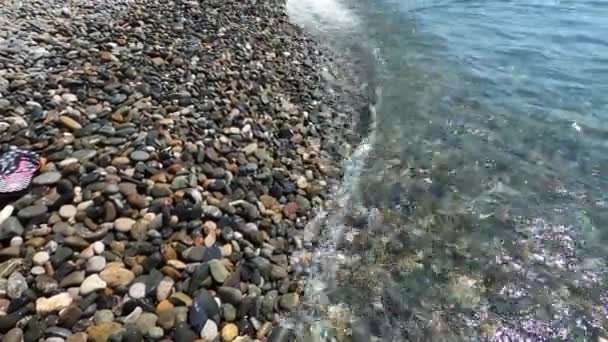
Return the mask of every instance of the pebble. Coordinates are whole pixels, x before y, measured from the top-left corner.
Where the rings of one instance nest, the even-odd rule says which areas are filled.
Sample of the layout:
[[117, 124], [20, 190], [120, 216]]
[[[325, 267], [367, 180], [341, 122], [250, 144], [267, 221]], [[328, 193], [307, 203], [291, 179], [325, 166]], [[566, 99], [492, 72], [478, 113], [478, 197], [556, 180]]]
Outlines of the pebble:
[[93, 317], [93, 322], [96, 324], [100, 324], [104, 322], [110, 322], [114, 321], [114, 314], [112, 311], [107, 309], [102, 309], [104, 310], [100, 310], [96, 311]]
[[145, 312], [140, 315], [140, 316], [135, 323], [138, 329], [143, 335], [147, 335], [150, 329], [151, 329], [156, 326], [158, 319], [157, 315], [156, 315], [152, 313]]
[[209, 341], [215, 341], [219, 334], [217, 325], [214, 321], [209, 319], [210, 320], [207, 320], [202, 329], [200, 333], [200, 335], [204, 340]]
[[47, 263], [50, 259], [50, 255], [48, 252], [44, 251], [40, 251], [35, 254], [34, 255], [32, 258], [33, 263], [36, 265], [41, 266]]
[[39, 175], [35, 177], [32, 181], [33, 184], [38, 185], [51, 185], [57, 183], [62, 177], [61, 173], [53, 171], [49, 172], [46, 172]]
[[138, 150], [133, 152], [130, 155], [130, 159], [134, 160], [135, 161], [146, 161], [150, 158], [150, 154], [144, 151]]
[[0, 240], [5, 240], [9, 238], [17, 237], [21, 237], [24, 233], [24, 229], [21, 223], [17, 217], [12, 216], [5, 219], [0, 226]]
[[222, 328], [221, 337], [222, 337], [222, 341], [226, 342], [230, 342], [232, 341], [238, 336], [239, 332], [238, 327], [234, 324], [233, 323], [229, 323]]
[[80, 286], [80, 293], [83, 295], [87, 295], [96, 291], [99, 290], [106, 288], [107, 284], [104, 280], [102, 280], [98, 274], [92, 274], [83, 280], [81, 285]]
[[129, 289], [129, 296], [132, 298], [137, 299], [141, 299], [145, 297], [146, 293], [146, 286], [145, 284], [140, 282], [135, 282], [137, 283], [132, 284]]
[[219, 260], [211, 260], [210, 262], [209, 260], [209, 265], [211, 274], [215, 281], [219, 283], [224, 283], [230, 274], [225, 265]]
[[43, 215], [47, 213], [48, 211], [48, 207], [44, 205], [35, 205], [27, 207], [26, 207], [20, 210], [19, 211], [17, 215], [20, 219], [24, 219], [25, 220], [35, 218]]
[[89, 340], [93, 342], [108, 342], [109, 337], [114, 334], [118, 332], [122, 329], [122, 324], [115, 322], [105, 322], [90, 326], [86, 331]]
[[135, 276], [133, 272], [127, 269], [117, 266], [111, 266], [113, 267], [108, 267], [101, 272], [100, 272], [99, 276], [103, 281], [107, 283], [107, 286], [114, 287], [127, 286], [134, 280]]
[[36, 312], [39, 314], [46, 314], [58, 311], [67, 307], [71, 304], [73, 300], [72, 296], [69, 293], [65, 292], [53, 296], [49, 298], [40, 297], [36, 301]]
[[121, 232], [127, 232], [131, 230], [134, 225], [135, 225], [136, 221], [130, 218], [120, 218], [114, 221], [114, 225], [115, 229]]
[[22, 329], [18, 328], [13, 328], [7, 332], [2, 339], [2, 342], [22, 342], [23, 340], [23, 336], [24, 334]]
[[157, 290], [156, 297], [159, 302], [161, 302], [169, 298], [175, 282], [171, 277], [164, 277], [159, 284], [157, 288]]
[[59, 215], [66, 220], [73, 219], [77, 212], [77, 210], [75, 206], [71, 205], [64, 205], [60, 208], [59, 213]]
[[86, 271], [90, 273], [97, 273], [101, 271], [105, 268], [106, 264], [106, 260], [103, 256], [95, 255], [97, 256], [93, 256], [87, 261], [86, 266]]
[[27, 283], [27, 279], [19, 272], [13, 272], [8, 278], [8, 282], [6, 290], [8, 297], [12, 299], [16, 299], [20, 297], [29, 287]]

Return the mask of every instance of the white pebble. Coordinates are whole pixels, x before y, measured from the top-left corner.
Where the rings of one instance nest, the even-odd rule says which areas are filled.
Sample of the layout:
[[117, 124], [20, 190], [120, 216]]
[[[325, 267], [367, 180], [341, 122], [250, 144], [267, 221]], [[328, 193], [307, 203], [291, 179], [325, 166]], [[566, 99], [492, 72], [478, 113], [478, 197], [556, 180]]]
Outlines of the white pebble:
[[129, 292], [129, 296], [134, 299], [140, 299], [145, 297], [146, 291], [146, 287], [144, 283], [138, 282], [137, 282], [130, 287]]
[[92, 246], [93, 249], [96, 254], [100, 254], [104, 252], [105, 251], [105, 247], [104, 243], [100, 241], [97, 241], [93, 243]]
[[49, 261], [50, 257], [49, 253], [45, 251], [42, 251], [35, 253], [32, 259], [32, 260], [36, 266], [37, 265], [42, 266], [43, 265]]
[[201, 331], [200, 335], [204, 340], [209, 341], [214, 341], [218, 336], [218, 328], [216, 324], [213, 320], [207, 320], [207, 321]]
[[22, 245], [24, 241], [22, 237], [18, 236], [16, 236], [12, 238], [10, 242], [10, 246], [14, 247], [18, 247]]
[[46, 270], [41, 266], [35, 266], [31, 268], [30, 273], [33, 275], [41, 275], [46, 273]]

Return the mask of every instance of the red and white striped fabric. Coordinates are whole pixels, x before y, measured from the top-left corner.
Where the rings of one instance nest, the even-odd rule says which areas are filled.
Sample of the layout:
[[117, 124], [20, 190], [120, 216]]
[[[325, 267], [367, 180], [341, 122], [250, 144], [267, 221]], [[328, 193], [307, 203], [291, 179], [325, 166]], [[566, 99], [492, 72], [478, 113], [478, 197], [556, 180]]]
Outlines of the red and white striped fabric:
[[34, 152], [16, 149], [3, 154], [0, 158], [0, 193], [8, 193], [17, 192], [26, 189], [31, 183], [33, 177], [40, 167], [40, 156]]

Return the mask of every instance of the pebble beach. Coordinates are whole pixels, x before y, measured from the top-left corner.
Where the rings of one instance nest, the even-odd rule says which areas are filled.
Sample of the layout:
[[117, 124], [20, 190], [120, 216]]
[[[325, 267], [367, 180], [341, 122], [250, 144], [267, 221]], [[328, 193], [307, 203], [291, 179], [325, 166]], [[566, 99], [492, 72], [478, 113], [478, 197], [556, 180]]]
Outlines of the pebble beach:
[[320, 208], [331, 206], [332, 190], [341, 178], [341, 162], [347, 153], [353, 110], [343, 99], [357, 96], [339, 86], [327, 52], [288, 21], [283, 0], [43, 1], [5, 1], [0, 8], [0, 153], [15, 147], [39, 153], [45, 162], [27, 191], [0, 199], [0, 332], [2, 342], [209, 341], [292, 341], [294, 337], [281, 328], [281, 318], [298, 310], [312, 256], [304, 239], [304, 227]]

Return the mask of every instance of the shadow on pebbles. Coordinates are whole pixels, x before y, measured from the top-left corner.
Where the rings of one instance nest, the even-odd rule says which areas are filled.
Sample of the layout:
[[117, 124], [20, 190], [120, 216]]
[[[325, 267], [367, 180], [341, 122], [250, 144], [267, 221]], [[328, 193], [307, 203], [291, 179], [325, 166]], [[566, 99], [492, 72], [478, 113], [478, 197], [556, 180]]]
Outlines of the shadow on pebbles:
[[10, 1], [0, 8], [0, 141], [3, 152], [13, 145], [39, 152], [47, 161], [28, 192], [4, 201], [0, 219], [0, 332], [3, 341], [214, 341], [265, 341], [282, 314], [297, 309], [303, 290], [302, 276], [312, 258], [303, 245], [301, 234], [315, 207], [324, 206], [339, 174], [340, 150], [345, 144], [342, 132], [349, 126], [351, 111], [337, 106], [338, 90], [328, 89], [320, 75], [327, 61], [316, 45], [288, 22], [281, 1], [36, 1]]

